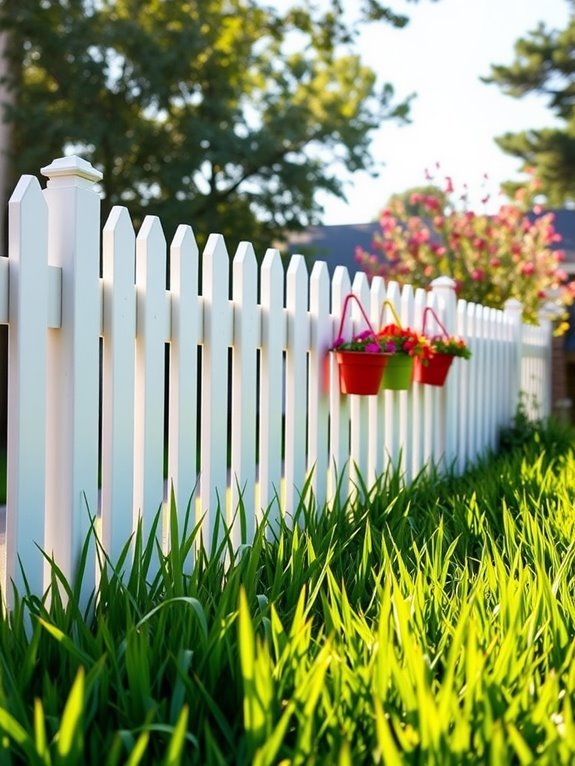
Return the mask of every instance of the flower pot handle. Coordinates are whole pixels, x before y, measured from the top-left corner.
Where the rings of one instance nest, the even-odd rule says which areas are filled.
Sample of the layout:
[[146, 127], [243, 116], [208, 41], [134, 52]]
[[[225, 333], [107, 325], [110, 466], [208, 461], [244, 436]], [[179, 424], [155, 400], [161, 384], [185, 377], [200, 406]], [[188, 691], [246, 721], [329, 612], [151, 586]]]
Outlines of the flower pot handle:
[[385, 308], [387, 307], [389, 308], [394, 320], [398, 327], [402, 327], [402, 325], [398, 315], [392, 303], [389, 299], [385, 299], [382, 305], [379, 322], [380, 328], [383, 324], [383, 320]]
[[444, 337], [449, 337], [449, 334], [433, 308], [429, 307], [426, 307], [423, 312], [422, 334], [425, 334], [427, 317], [431, 314], [436, 323], [439, 327], [443, 333]]
[[355, 301], [365, 321], [370, 332], [375, 336], [376, 334], [358, 297], [354, 293], [350, 293], [345, 296], [339, 329], [337, 336], [337, 338], [341, 338], [346, 314], [348, 306], [351, 300]]

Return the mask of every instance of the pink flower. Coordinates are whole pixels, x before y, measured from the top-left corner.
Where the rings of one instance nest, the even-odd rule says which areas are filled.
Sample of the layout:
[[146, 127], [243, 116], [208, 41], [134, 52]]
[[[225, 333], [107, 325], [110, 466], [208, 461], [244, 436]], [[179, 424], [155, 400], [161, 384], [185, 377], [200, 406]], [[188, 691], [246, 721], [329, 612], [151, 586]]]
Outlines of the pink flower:
[[365, 349], [366, 352], [373, 353], [379, 353], [380, 351], [380, 347], [378, 343], [372, 342], [373, 343], [366, 344]]
[[472, 280], [474, 281], [478, 281], [479, 282], [484, 280], [485, 274], [483, 269], [477, 268], [473, 270], [472, 271], [470, 275]]
[[521, 269], [521, 273], [526, 276], [532, 276], [535, 271], [535, 267], [533, 263], [531, 262], [527, 262], [522, 264]]

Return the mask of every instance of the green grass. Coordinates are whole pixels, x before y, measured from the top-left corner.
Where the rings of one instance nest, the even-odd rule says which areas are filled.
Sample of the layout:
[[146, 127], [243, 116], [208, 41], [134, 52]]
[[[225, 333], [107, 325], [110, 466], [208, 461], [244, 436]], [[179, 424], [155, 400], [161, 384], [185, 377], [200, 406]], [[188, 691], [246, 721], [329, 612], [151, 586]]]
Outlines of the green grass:
[[153, 542], [136, 537], [133, 560], [129, 548], [115, 567], [108, 564], [90, 604], [79, 608], [80, 581], [68, 585], [54, 565], [51, 599], [21, 594], [11, 615], [0, 621], [0, 764], [255, 764], [354, 766], [361, 764], [569, 764], [575, 762], [575, 463], [571, 434], [553, 426], [532, 431], [530, 437], [461, 477], [422, 476], [406, 489], [396, 475], [385, 476], [363, 501], [319, 510], [307, 494], [302, 501], [294, 528], [284, 525], [273, 541], [261, 529], [253, 543], [234, 554], [226, 540], [208, 555], [199, 545], [192, 567], [190, 557], [198, 542], [193, 530], [178, 528], [175, 511], [171, 517], [172, 550], [161, 558]]

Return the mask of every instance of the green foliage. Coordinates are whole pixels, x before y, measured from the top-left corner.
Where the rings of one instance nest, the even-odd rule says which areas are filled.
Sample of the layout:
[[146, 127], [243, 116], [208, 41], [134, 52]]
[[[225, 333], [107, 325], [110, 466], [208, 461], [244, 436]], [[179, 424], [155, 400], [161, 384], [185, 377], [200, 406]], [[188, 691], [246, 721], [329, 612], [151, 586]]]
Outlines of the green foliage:
[[[499, 85], [504, 93], [516, 98], [535, 93], [546, 97], [549, 108], [560, 121], [562, 126], [555, 128], [530, 129], [517, 133], [507, 133], [497, 138], [497, 143], [505, 152], [523, 160], [523, 170], [533, 169], [541, 183], [540, 192], [551, 206], [560, 206], [575, 199], [575, 115], [573, 97], [573, 75], [575, 71], [572, 53], [575, 34], [575, 17], [572, 12], [565, 28], [561, 30], [548, 29], [543, 23], [515, 43], [515, 59], [509, 66], [493, 65], [491, 71], [491, 76], [484, 81]], [[518, 185], [510, 182], [505, 189], [512, 194]]]
[[100, 551], [103, 569], [97, 592], [82, 612], [78, 605], [79, 583], [66, 584], [56, 569], [51, 596], [18, 595], [12, 614], [0, 618], [0, 762], [8, 764], [178, 764], [271, 766], [277, 764], [395, 764], [572, 763], [575, 757], [575, 726], [572, 709], [575, 692], [575, 534], [573, 434], [551, 424], [535, 429], [536, 438], [459, 476], [439, 477], [429, 470], [406, 489], [399, 475], [390, 470], [371, 490], [360, 484], [355, 501], [318, 510], [306, 487], [293, 524], [282, 523], [276, 536], [260, 526], [253, 542], [234, 553], [227, 538], [209, 555], [172, 505], [170, 516], [171, 549], [153, 569], [155, 539], [145, 542], [140, 533], [113, 566]]
[[339, 168], [371, 170], [370, 135], [386, 118], [406, 118], [407, 102], [395, 103], [392, 85], [376, 83], [375, 73], [364, 65], [354, 49], [360, 23], [382, 20], [400, 27], [407, 21], [375, 0], [364, 0], [354, 21], [344, 22], [339, 0], [325, 4], [322, 10], [307, 4], [296, 4], [280, 13], [270, 5], [250, 0], [191, 0], [185, 3], [160, 0], [54, 0], [5, 0], [0, 9], [0, 29], [9, 32], [9, 84], [14, 95], [6, 116], [15, 127], [11, 152], [15, 175], [34, 172], [70, 147], [103, 170], [104, 214], [115, 204], [128, 204], [138, 222], [147, 213], [160, 215], [170, 238], [178, 223], [191, 222], [202, 240], [210, 231], [222, 232], [230, 243], [246, 238], [263, 249], [285, 228], [298, 228], [318, 219], [321, 209], [315, 195], [321, 190], [343, 197]]

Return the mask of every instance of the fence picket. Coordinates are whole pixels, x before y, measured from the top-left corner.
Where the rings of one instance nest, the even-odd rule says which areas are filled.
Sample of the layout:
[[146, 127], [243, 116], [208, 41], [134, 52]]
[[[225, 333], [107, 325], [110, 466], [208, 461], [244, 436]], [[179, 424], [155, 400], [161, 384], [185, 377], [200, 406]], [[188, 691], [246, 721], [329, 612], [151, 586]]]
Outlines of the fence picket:
[[[457, 358], [453, 360], [452, 367], [458, 364], [457, 415], [457, 442], [458, 448], [457, 469], [460, 474], [465, 470], [469, 456], [469, 447], [468, 440], [470, 409], [471, 405], [466, 396], [469, 386], [469, 364], [464, 361], [459, 363]], [[457, 320], [456, 331], [457, 335], [463, 338], [468, 338], [467, 321], [467, 302], [459, 299], [457, 307]]]
[[231, 504], [232, 538], [236, 547], [241, 543], [241, 520], [239, 514], [240, 502], [245, 510], [245, 524], [246, 542], [252, 542], [255, 529], [255, 519], [253, 511], [255, 504], [256, 454], [257, 348], [260, 342], [259, 316], [257, 310], [257, 265], [254, 251], [251, 243], [241, 243], [233, 260], [233, 284], [234, 328], [232, 366], [231, 457]]
[[[370, 397], [368, 403], [368, 415], [370, 423], [368, 450], [368, 461], [367, 480], [370, 487], [374, 484], [384, 469], [386, 462], [384, 434], [385, 411], [384, 404], [384, 398], [381, 394], [376, 397]], [[385, 298], [385, 283], [381, 276], [377, 276], [372, 279], [370, 294], [369, 313], [370, 319], [374, 328], [378, 327], [381, 311]]]
[[289, 264], [286, 277], [286, 303], [287, 325], [285, 433], [285, 502], [284, 507], [286, 518], [290, 519], [295, 514], [299, 498], [298, 492], [303, 489], [306, 473], [307, 374], [307, 351], [309, 347], [308, 278], [304, 256], [293, 255]]
[[[387, 458], [393, 469], [400, 469], [401, 447], [399, 440], [399, 392], [394, 390], [384, 390], [385, 418], [384, 428], [385, 438], [385, 450]], [[390, 282], [387, 288], [386, 299], [393, 307], [400, 320], [401, 304], [401, 294], [399, 285], [395, 282]], [[381, 324], [385, 325], [395, 321], [393, 314], [388, 306], [386, 306]]]
[[326, 262], [316, 262], [313, 267], [310, 279], [310, 340], [308, 402], [309, 433], [308, 460], [308, 470], [311, 474], [311, 487], [318, 509], [323, 508], [327, 498], [329, 420], [328, 399], [326, 394], [329, 383], [329, 358], [328, 349], [332, 341], [329, 307], [330, 289], [329, 274]]
[[[400, 453], [400, 465], [405, 481], [411, 481], [411, 462], [407, 456], [411, 455], [413, 427], [413, 384], [408, 390], [399, 392], [398, 401], [398, 418]], [[400, 303], [400, 318], [403, 326], [412, 328], [416, 326], [413, 288], [409, 284], [402, 288]]]
[[[411, 460], [412, 472], [412, 476], [416, 476], [421, 473], [424, 467], [424, 437], [425, 421], [424, 398], [424, 389], [429, 387], [419, 383], [414, 383], [412, 391], [412, 425], [413, 429], [412, 442], [412, 456]], [[418, 331], [422, 331], [423, 312], [427, 302], [427, 297], [426, 293], [423, 289], [419, 288], [415, 290], [414, 301], [414, 317], [415, 327]], [[406, 455], [406, 461], [410, 456]]]
[[135, 529], [133, 484], [134, 466], [134, 405], [136, 314], [135, 263], [135, 234], [127, 209], [120, 207], [114, 207], [103, 229], [103, 296], [102, 391], [102, 438], [101, 536], [103, 545], [114, 561]]
[[188, 226], [180, 225], [171, 244], [170, 258], [171, 327], [169, 376], [168, 475], [172, 483], [177, 512], [182, 516], [191, 502], [191, 522], [195, 524], [195, 503], [197, 488], [198, 380], [198, 350], [201, 333], [201, 304], [198, 294], [199, 251], [192, 229]]
[[[350, 450], [349, 454], [350, 462], [349, 470], [351, 482], [357, 492], [367, 479], [369, 435], [369, 417], [368, 408], [370, 397], [351, 395], [350, 400]], [[352, 291], [359, 299], [365, 310], [369, 310], [370, 300], [370, 293], [366, 273], [357, 272], [352, 284]], [[352, 332], [357, 333], [366, 329], [365, 323], [358, 306], [355, 302], [351, 306], [351, 315], [354, 328]]]
[[[329, 500], [333, 499], [340, 487], [343, 496], [347, 496], [349, 485], [349, 397], [342, 395], [340, 391], [338, 368], [335, 359], [335, 354], [331, 353], [329, 357], [330, 371], [329, 396], [330, 406], [330, 475], [328, 496]], [[331, 285], [332, 325], [332, 339], [336, 338], [341, 323], [343, 307], [346, 295], [350, 293], [351, 286], [348, 272], [346, 268], [339, 266], [335, 269]], [[347, 340], [351, 338], [352, 327], [351, 318], [347, 314], [342, 325], [343, 337]]]
[[279, 522], [282, 467], [282, 432], [284, 380], [283, 373], [286, 330], [284, 308], [284, 270], [279, 251], [270, 248], [266, 253], [261, 268], [261, 337], [260, 372], [260, 423], [259, 446], [259, 481], [260, 497], [256, 508], [260, 519], [262, 512], [267, 513], [270, 535], [277, 531]]
[[11, 604], [13, 593], [10, 584], [13, 580], [21, 593], [23, 582], [17, 555], [33, 592], [43, 593], [43, 561], [37, 546], [44, 547], [45, 465], [45, 432], [46, 402], [45, 398], [47, 347], [47, 248], [48, 210], [37, 179], [31, 176], [23, 176], [9, 201], [9, 314], [8, 419], [7, 468], [6, 564], [1, 583], [3, 597]]
[[[136, 315], [137, 319], [134, 411], [135, 415], [134, 513], [141, 518], [144, 532], [149, 533], [154, 517], [161, 507], [164, 497], [163, 465], [164, 461], [164, 407], [165, 351], [167, 317], [166, 288], [166, 242], [158, 217], [147, 215], [136, 238]], [[164, 532], [160, 527], [159, 534]]]
[[204, 251], [202, 272], [204, 307], [201, 400], [201, 465], [200, 484], [201, 512], [203, 516], [202, 535], [208, 550], [219, 543], [223, 533], [222, 524], [226, 517], [228, 433], [227, 423], [228, 413], [228, 349], [231, 344], [232, 313], [228, 296], [229, 272], [229, 258], [223, 238], [220, 234], [211, 234]]

